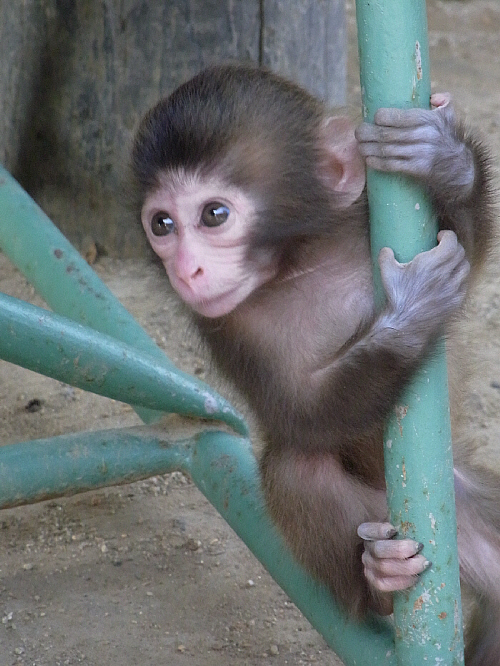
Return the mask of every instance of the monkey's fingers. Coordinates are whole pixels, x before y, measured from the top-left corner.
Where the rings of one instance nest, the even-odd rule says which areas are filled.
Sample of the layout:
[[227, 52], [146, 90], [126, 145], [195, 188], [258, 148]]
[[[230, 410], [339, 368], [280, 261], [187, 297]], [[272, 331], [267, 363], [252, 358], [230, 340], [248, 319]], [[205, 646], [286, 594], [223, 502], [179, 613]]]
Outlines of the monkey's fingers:
[[447, 92], [441, 93], [432, 93], [430, 100], [432, 109], [442, 109], [446, 107], [452, 107], [452, 98], [451, 94]]
[[[378, 258], [384, 284], [385, 284], [384, 277], [389, 277], [394, 270], [402, 271], [411, 263], [416, 266], [420, 262], [428, 263], [428, 259], [432, 258], [436, 268], [440, 268], [444, 264], [450, 264], [449, 272], [455, 272], [464, 273], [463, 278], [467, 277], [470, 267], [463, 247], [459, 242], [455, 232], [448, 230], [441, 230], [437, 236], [438, 244], [434, 247], [427, 251], [419, 253], [411, 262], [405, 263], [401, 263], [396, 260], [392, 249], [388, 247], [381, 248]], [[427, 265], [427, 271], [431, 268]]]
[[[454, 297], [460, 301], [465, 294], [470, 267], [465, 251], [454, 232], [450, 230], [443, 230], [438, 233], [438, 244], [430, 250], [420, 253], [408, 264], [401, 266], [408, 266], [409, 269], [414, 268], [418, 273], [427, 275], [427, 282], [429, 290], [429, 294], [433, 293], [436, 281], [446, 282], [446, 289], [442, 284], [435, 297], [446, 293], [446, 299], [450, 299], [449, 306]], [[423, 296], [423, 282], [420, 288]]]
[[401, 173], [419, 179], [427, 179], [431, 176], [436, 156], [442, 142], [442, 133], [439, 127], [432, 123], [426, 125], [408, 129], [381, 127], [365, 124], [360, 126], [356, 133], [358, 140], [358, 148], [368, 167], [376, 170], [392, 173]]
[[368, 522], [360, 524], [357, 531], [359, 537], [366, 541], [375, 541], [387, 539], [392, 539], [397, 533], [396, 527], [389, 523], [384, 523]]
[[[437, 118], [445, 116], [450, 119], [454, 114], [453, 107], [451, 103], [451, 95], [448, 93], [434, 93], [430, 99], [433, 110], [431, 111], [420, 108], [404, 109], [390, 108], [381, 108], [376, 111], [373, 123], [364, 123], [357, 128], [355, 133], [358, 141], [374, 140], [372, 137], [378, 128], [379, 130], [390, 129], [405, 129], [420, 128], [437, 123]], [[390, 135], [379, 134], [375, 136], [383, 138]], [[437, 117], [434, 111], [438, 111], [439, 115]]]
[[443, 229], [438, 232], [437, 237], [438, 243], [443, 247], [446, 245], [455, 247], [458, 243], [458, 238], [455, 232], [451, 230]]
[[385, 156], [400, 155], [408, 154], [408, 145], [418, 149], [427, 142], [433, 144], [439, 141], [441, 135], [434, 123], [422, 123], [411, 127], [383, 126], [367, 123], [363, 123], [356, 128], [355, 133], [356, 138], [359, 144], [359, 150], [365, 156], [372, 154]]
[[367, 550], [363, 553], [362, 560], [365, 567], [365, 571], [367, 570], [374, 576], [381, 578], [403, 576], [412, 577], [420, 574], [433, 564], [427, 560], [423, 555], [418, 554], [411, 557], [402, 559], [398, 558], [380, 558], [374, 557], [371, 551]]
[[375, 558], [366, 550], [362, 558], [365, 576], [370, 585], [380, 592], [392, 592], [406, 589], [415, 584], [417, 576], [427, 569], [431, 564], [425, 557], [418, 555], [405, 560], [393, 559], [379, 559]]
[[404, 279], [404, 274], [407, 264], [401, 263], [396, 260], [392, 248], [384, 247], [380, 250], [378, 258], [380, 269], [380, 273], [385, 293], [390, 304], [395, 306], [398, 292], [403, 288], [402, 283]]
[[413, 558], [421, 552], [423, 548], [423, 544], [411, 539], [400, 539], [398, 540], [387, 540], [367, 541], [364, 545], [365, 549], [376, 561], [385, 560], [400, 560], [404, 561], [408, 559]]
[[[400, 309], [400, 302], [405, 290], [404, 284], [405, 280], [404, 278], [406, 265], [397, 261], [391, 248], [385, 247], [380, 250], [378, 258], [382, 283], [388, 304], [392, 313], [398, 313]], [[391, 322], [390, 326], [395, 325]]]
[[430, 123], [438, 122], [438, 118], [446, 118], [450, 120], [454, 117], [454, 110], [452, 105], [450, 104], [451, 98], [448, 93], [435, 93], [431, 98], [431, 103], [434, 108], [431, 110], [419, 108], [404, 109], [390, 108], [382, 108], [377, 110], [374, 117], [374, 124], [385, 127], [408, 128], [420, 126], [424, 126]]
[[[382, 156], [372, 155], [366, 155], [365, 162], [367, 167], [379, 171], [390, 173], [397, 173], [416, 178], [425, 179], [429, 178], [432, 172], [432, 161], [424, 156], [424, 160], [415, 154], [410, 158], [404, 154], [407, 151], [403, 150], [401, 155], [396, 155], [388, 156], [387, 154]], [[430, 149], [427, 154], [431, 154]], [[396, 150], [391, 152], [397, 152]]]
[[439, 255], [444, 259], [449, 260], [451, 257], [455, 259], [456, 264], [462, 263], [465, 259], [465, 251], [462, 245], [459, 243], [457, 235], [451, 230], [440, 230], [437, 236], [438, 244], [433, 248], [429, 252]]
[[395, 258], [394, 251], [389, 247], [384, 247], [380, 250], [378, 258], [379, 264], [382, 269], [389, 266], [396, 267], [403, 267], [405, 264], [398, 262]]
[[442, 230], [437, 234], [438, 245], [430, 250], [429, 253], [435, 255], [437, 259], [437, 267], [447, 262], [450, 266], [450, 271], [458, 282], [466, 280], [470, 271], [470, 265], [463, 247], [459, 242], [455, 233], [450, 230]]

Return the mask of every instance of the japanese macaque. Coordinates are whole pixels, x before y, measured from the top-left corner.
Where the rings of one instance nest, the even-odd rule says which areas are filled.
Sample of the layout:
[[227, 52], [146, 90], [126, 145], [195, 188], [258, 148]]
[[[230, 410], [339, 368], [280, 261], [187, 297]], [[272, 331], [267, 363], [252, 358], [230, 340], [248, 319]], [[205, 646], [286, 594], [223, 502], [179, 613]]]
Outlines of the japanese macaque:
[[[147, 112], [136, 135], [132, 158], [144, 229], [177, 294], [191, 309], [197, 325], [219, 368], [242, 392], [257, 415], [265, 437], [260, 466], [262, 486], [269, 513], [298, 560], [335, 595], [350, 613], [360, 616], [369, 609], [386, 614], [392, 611], [392, 591], [408, 588], [429, 565], [422, 545], [408, 539], [394, 540], [395, 530], [388, 524], [382, 452], [382, 427], [397, 399], [464, 300], [472, 272], [477, 272], [491, 244], [493, 211], [488, 153], [456, 117], [447, 95], [432, 96], [433, 110], [378, 110], [374, 123], [355, 128], [348, 118], [328, 114], [323, 105], [299, 87], [267, 71], [249, 66], [230, 65], [206, 69]], [[466, 451], [457, 450], [455, 472], [461, 573], [480, 601], [468, 644], [467, 665], [500, 664], [500, 478], [472, 466]], [[441, 224], [436, 247], [401, 265], [388, 247], [381, 251], [379, 260], [386, 300], [384, 308], [375, 309], [365, 189], [365, 163], [376, 169], [410, 175], [430, 191]]]

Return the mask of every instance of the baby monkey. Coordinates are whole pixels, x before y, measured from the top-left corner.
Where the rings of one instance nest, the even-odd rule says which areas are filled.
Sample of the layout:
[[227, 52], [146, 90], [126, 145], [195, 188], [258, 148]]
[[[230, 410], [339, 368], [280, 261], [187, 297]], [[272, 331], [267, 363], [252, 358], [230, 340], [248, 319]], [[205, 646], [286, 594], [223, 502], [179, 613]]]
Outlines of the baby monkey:
[[[329, 114], [321, 103], [299, 87], [259, 67], [232, 65], [208, 68], [184, 84], [146, 113], [137, 133], [131, 158], [143, 225], [152, 248], [163, 264], [173, 288], [193, 312], [193, 317], [219, 368], [243, 392], [258, 418], [265, 438], [259, 471], [268, 511], [298, 560], [335, 595], [350, 613], [360, 616], [369, 609], [386, 615], [392, 611], [392, 591], [408, 588], [429, 564], [419, 544], [409, 540], [393, 540], [394, 529], [388, 524], [383, 461], [383, 425], [401, 393], [465, 299], [471, 272], [478, 270], [491, 244], [493, 212], [489, 161], [484, 147], [457, 119], [446, 95], [432, 96], [433, 110], [378, 110], [374, 123], [355, 128], [348, 118]], [[467, 444], [454, 454], [461, 574], [480, 600], [467, 646], [467, 665], [499, 666], [500, 656], [500, 478], [471, 464]], [[387, 301], [382, 309], [375, 308], [365, 189], [365, 163], [376, 169], [413, 176], [430, 192], [441, 225], [436, 247], [405, 264], [398, 263], [388, 247], [378, 257]]]

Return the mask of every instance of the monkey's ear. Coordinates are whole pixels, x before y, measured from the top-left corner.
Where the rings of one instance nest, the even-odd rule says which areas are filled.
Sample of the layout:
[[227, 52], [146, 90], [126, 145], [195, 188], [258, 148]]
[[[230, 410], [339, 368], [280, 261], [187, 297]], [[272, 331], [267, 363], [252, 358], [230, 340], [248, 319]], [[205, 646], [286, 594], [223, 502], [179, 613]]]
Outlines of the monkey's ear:
[[320, 176], [325, 184], [333, 191], [341, 195], [340, 200], [342, 206], [349, 206], [360, 196], [365, 185], [366, 177], [364, 161], [358, 149], [358, 145], [354, 133], [355, 125], [348, 117], [333, 117], [326, 118], [321, 129], [321, 141], [322, 157], [320, 161]]

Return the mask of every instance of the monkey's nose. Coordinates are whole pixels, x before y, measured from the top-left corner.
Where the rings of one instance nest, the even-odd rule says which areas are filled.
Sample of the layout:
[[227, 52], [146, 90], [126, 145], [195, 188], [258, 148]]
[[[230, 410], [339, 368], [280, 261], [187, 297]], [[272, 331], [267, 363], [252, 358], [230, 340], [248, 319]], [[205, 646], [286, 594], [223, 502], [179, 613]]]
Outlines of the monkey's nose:
[[194, 287], [197, 281], [203, 276], [204, 272], [202, 267], [198, 267], [190, 271], [188, 271], [184, 274], [179, 275], [179, 278], [184, 282], [190, 287]]
[[191, 273], [184, 276], [180, 276], [180, 278], [186, 285], [190, 290], [197, 291], [200, 289], [202, 284], [201, 279], [204, 273], [201, 267]]
[[196, 261], [182, 258], [184, 259], [177, 262], [175, 268], [175, 272], [178, 278], [187, 285], [190, 286], [201, 278], [204, 274], [204, 268]]
[[192, 274], [191, 276], [191, 280], [193, 280], [203, 275], [203, 271], [202, 267], [198, 267]]

